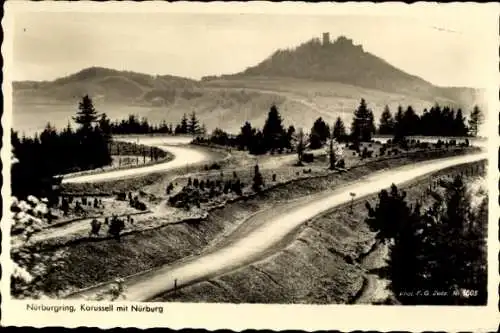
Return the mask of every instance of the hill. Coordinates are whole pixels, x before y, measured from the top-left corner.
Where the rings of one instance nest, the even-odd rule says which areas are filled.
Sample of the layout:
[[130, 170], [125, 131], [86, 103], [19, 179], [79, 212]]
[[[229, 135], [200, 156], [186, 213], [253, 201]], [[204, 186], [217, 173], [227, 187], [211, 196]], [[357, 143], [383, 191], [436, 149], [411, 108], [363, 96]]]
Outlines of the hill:
[[[262, 62], [239, 73], [232, 75], [224, 75], [219, 78], [228, 80], [235, 79], [241, 80], [247, 77], [261, 76], [266, 77], [282, 77], [335, 82], [371, 89], [379, 90], [390, 93], [401, 94], [427, 100], [447, 99], [462, 107], [468, 106], [481, 96], [481, 92], [471, 88], [446, 88], [435, 86], [421, 78], [407, 73], [393, 66], [382, 59], [368, 52], [364, 51], [362, 45], [355, 45], [352, 40], [343, 36], [338, 37], [334, 42], [330, 42], [328, 33], [322, 42], [316, 37], [292, 49], [278, 50]], [[212, 80], [209, 78], [204, 78], [207, 82]]]
[[180, 77], [165, 75], [151, 75], [127, 71], [121, 71], [99, 67], [89, 67], [74, 74], [51, 81], [36, 82], [30, 81], [13, 82], [14, 103], [37, 103], [41, 102], [62, 103], [72, 103], [77, 101], [82, 95], [89, 94], [96, 100], [106, 103], [124, 103], [131, 104], [151, 103], [156, 99], [171, 100], [176, 90], [188, 90], [198, 85], [198, 81]]
[[40, 112], [41, 105], [59, 104], [72, 105], [67, 111], [72, 110], [81, 96], [85, 94], [91, 95], [97, 106], [114, 117], [126, 117], [131, 106], [142, 108], [140, 112], [152, 121], [177, 122], [183, 114], [195, 111], [209, 130], [219, 127], [232, 132], [238, 131], [243, 122], [248, 120], [257, 126], [262, 126], [271, 104], [276, 104], [287, 123], [299, 127], [310, 128], [314, 120], [320, 116], [331, 124], [339, 115], [349, 125], [352, 113], [362, 97], [366, 99], [377, 120], [386, 104], [395, 112], [398, 105], [412, 105], [419, 113], [436, 103], [462, 108], [467, 116], [475, 104], [485, 109], [482, 99], [483, 92], [472, 88], [448, 87], [438, 87], [416, 76], [404, 72], [376, 56], [363, 50], [362, 46], [356, 45], [347, 37], [340, 37], [333, 42], [321, 42], [317, 39], [313, 39], [293, 49], [279, 50], [260, 63], [237, 74], [206, 77], [199, 81], [186, 78], [166, 75], [153, 75], [96, 67], [87, 68], [77, 73], [51, 81], [37, 82], [29, 81], [13, 83], [14, 99], [14, 108], [25, 113]]

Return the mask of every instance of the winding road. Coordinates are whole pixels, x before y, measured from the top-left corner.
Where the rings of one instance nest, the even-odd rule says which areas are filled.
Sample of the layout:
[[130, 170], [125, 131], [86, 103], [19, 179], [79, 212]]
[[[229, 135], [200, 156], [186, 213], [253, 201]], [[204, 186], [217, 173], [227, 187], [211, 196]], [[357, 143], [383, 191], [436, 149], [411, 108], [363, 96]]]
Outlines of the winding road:
[[[289, 235], [303, 223], [320, 214], [339, 205], [347, 203], [351, 200], [349, 193], [354, 191], [356, 199], [376, 193], [383, 189], [390, 187], [392, 183], [399, 185], [433, 172], [449, 167], [466, 163], [487, 159], [487, 153], [479, 153], [469, 155], [438, 159], [378, 172], [369, 175], [341, 188], [302, 198], [254, 215], [244, 222], [244, 227], [238, 229], [214, 249], [210, 251], [176, 264], [166, 266], [126, 278], [124, 284], [125, 288], [124, 297], [130, 301], [148, 301], [158, 295], [174, 289], [174, 284], [178, 288], [217, 276], [263, 259], [281, 248]], [[77, 299], [91, 297], [109, 288], [109, 284], [105, 284], [90, 288], [68, 296], [67, 299]]]
[[113, 140], [132, 143], [137, 143], [155, 147], [172, 153], [175, 159], [161, 163], [126, 169], [121, 169], [113, 170], [92, 174], [75, 176], [63, 178], [62, 183], [77, 183], [102, 182], [152, 173], [157, 172], [167, 171], [184, 167], [190, 165], [208, 161], [210, 160], [210, 156], [202, 151], [192, 148], [186, 146], [193, 140], [188, 137], [117, 137]]

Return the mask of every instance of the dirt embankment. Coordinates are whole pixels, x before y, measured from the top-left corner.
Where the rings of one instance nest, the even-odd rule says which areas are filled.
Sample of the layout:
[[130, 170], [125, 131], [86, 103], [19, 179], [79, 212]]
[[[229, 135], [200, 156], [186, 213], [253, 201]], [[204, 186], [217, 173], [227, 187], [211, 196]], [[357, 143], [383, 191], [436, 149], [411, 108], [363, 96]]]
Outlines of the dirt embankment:
[[224, 207], [212, 210], [206, 218], [187, 221], [141, 232], [125, 235], [120, 242], [109, 239], [92, 242], [79, 242], [62, 248], [66, 251], [65, 261], [68, 269], [51, 272], [44, 281], [43, 290], [48, 293], [60, 291], [72, 291], [110, 280], [118, 276], [128, 276], [195, 255], [208, 246], [217, 243], [238, 226], [252, 213], [271, 207], [272, 203], [297, 198], [356, 180], [370, 172], [413, 162], [417, 159], [426, 159], [421, 157], [402, 157], [404, 158], [375, 162], [361, 166], [341, 174], [337, 173], [312, 179], [304, 179], [284, 184], [249, 199], [229, 203]]
[[[298, 303], [317, 304], [352, 303], [363, 297], [369, 302], [385, 293], [376, 286], [379, 282], [372, 271], [375, 261], [383, 260], [383, 248], [374, 245], [374, 235], [363, 221], [367, 218], [366, 201], [376, 204], [377, 194], [355, 202], [352, 215], [349, 205], [340, 206], [308, 222], [293, 235], [289, 244], [284, 250], [264, 260], [216, 278], [189, 286], [175, 292], [168, 292], [150, 301], [217, 302], [246, 303]], [[469, 166], [459, 166], [443, 170], [404, 185], [410, 203], [419, 200], [430, 200], [429, 196], [423, 196], [429, 185], [436, 177], [464, 172]]]

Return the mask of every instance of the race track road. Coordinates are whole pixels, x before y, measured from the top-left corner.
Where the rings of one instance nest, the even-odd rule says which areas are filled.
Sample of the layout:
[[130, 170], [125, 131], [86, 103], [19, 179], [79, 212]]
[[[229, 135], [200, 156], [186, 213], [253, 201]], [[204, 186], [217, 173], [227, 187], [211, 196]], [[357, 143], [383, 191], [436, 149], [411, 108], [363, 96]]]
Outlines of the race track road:
[[137, 176], [157, 172], [167, 171], [184, 167], [190, 165], [208, 161], [212, 158], [209, 155], [201, 151], [187, 146], [192, 139], [188, 137], [139, 137], [135, 138], [131, 137], [117, 137], [113, 139], [119, 141], [142, 144], [159, 148], [174, 155], [174, 159], [166, 162], [152, 165], [127, 169], [123, 169], [106, 171], [100, 173], [63, 178], [62, 183], [78, 183], [101, 182]]
[[[225, 240], [222, 245], [211, 251], [170, 266], [166, 266], [126, 278], [124, 283], [125, 289], [124, 295], [128, 301], [147, 301], [161, 294], [173, 289], [175, 283], [178, 288], [217, 276], [263, 259], [279, 250], [287, 236], [303, 223], [319, 214], [351, 200], [350, 192], [355, 193], [357, 199], [372, 194], [389, 187], [392, 183], [399, 185], [430, 173], [449, 167], [466, 163], [487, 159], [487, 153], [478, 153], [423, 162], [374, 173], [362, 178], [357, 181], [342, 188], [310, 196], [291, 202], [285, 203], [268, 211], [264, 211], [253, 216], [244, 222], [245, 227], [239, 229]], [[78, 299], [92, 296], [110, 287], [108, 283], [67, 296], [68, 299]]]

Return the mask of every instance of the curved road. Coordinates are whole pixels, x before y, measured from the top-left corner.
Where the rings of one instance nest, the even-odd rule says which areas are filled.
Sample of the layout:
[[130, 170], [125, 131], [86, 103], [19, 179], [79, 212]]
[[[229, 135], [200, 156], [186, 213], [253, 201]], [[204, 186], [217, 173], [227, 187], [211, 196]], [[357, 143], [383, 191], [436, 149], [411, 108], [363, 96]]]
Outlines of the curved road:
[[[372, 194], [389, 187], [392, 183], [401, 184], [421, 176], [452, 166], [487, 159], [487, 153], [479, 153], [470, 155], [453, 157], [418, 163], [385, 171], [376, 172], [340, 189], [325, 192], [281, 205], [268, 211], [264, 211], [253, 216], [245, 222], [245, 227], [238, 230], [219, 246], [212, 251], [170, 266], [166, 266], [127, 278], [124, 283], [126, 299], [132, 301], [147, 301], [162, 293], [172, 290], [176, 281], [177, 287], [181, 287], [229, 272], [235, 269], [252, 263], [262, 259], [276, 250], [287, 236], [303, 223], [321, 213], [351, 200], [349, 193], [354, 191], [357, 199]], [[68, 296], [69, 299], [77, 299], [85, 297], [90, 297], [109, 288], [108, 283]]]
[[192, 139], [188, 137], [144, 137], [140, 138], [128, 137], [116, 137], [115, 140], [124, 142], [137, 143], [156, 147], [174, 154], [174, 159], [166, 162], [152, 165], [134, 168], [113, 170], [100, 173], [78, 176], [67, 178], [63, 178], [62, 183], [75, 183], [102, 182], [151, 173], [162, 171], [166, 171], [183, 167], [187, 165], [203, 162], [210, 160], [210, 156], [198, 150], [186, 146]]

